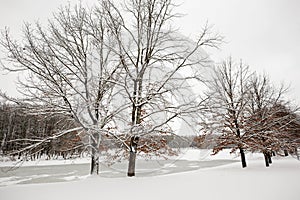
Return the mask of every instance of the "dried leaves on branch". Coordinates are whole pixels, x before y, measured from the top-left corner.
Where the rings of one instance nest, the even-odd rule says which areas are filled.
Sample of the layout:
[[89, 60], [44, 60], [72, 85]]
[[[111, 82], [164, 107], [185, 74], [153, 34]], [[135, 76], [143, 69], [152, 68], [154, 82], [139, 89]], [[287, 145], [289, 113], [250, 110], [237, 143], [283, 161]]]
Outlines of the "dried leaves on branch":
[[204, 125], [204, 129], [209, 132], [219, 134], [216, 145], [214, 148], [214, 155], [223, 149], [230, 148], [234, 152], [239, 149], [243, 167], [246, 167], [245, 151], [258, 152], [263, 153], [266, 157], [266, 166], [271, 162], [270, 154], [276, 153], [281, 154], [285, 151], [296, 154], [299, 147], [299, 129], [300, 119], [297, 113], [298, 108], [293, 108], [291, 104], [285, 100], [285, 94], [287, 90], [283, 85], [278, 89], [273, 86], [266, 75], [260, 76], [249, 71], [249, 67], [243, 65], [242, 63], [237, 64], [230, 58], [226, 62], [216, 67], [213, 80], [209, 85], [210, 89], [208, 93], [210, 97], [209, 108], [207, 115], [207, 119]]

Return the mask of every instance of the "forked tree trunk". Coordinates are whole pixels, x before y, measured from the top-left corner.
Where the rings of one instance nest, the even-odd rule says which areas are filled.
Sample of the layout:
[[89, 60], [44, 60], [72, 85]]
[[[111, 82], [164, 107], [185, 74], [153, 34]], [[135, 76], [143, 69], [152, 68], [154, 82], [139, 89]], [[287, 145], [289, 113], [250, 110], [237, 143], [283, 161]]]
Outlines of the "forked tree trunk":
[[245, 153], [243, 148], [239, 148], [241, 157], [242, 166], [243, 168], [247, 167]]
[[128, 171], [127, 175], [130, 177], [136, 176], [135, 175], [135, 164], [136, 160], [137, 146], [139, 138], [140, 137], [134, 136], [131, 137], [130, 148], [130, 153], [129, 160]]

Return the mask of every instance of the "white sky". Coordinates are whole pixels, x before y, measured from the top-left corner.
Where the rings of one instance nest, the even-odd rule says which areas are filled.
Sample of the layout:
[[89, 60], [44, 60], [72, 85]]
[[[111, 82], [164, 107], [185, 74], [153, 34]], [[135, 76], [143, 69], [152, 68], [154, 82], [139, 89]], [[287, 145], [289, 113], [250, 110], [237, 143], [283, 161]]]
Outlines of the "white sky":
[[[230, 55], [237, 60], [242, 59], [246, 63], [250, 65], [252, 69], [269, 74], [272, 80], [278, 84], [284, 82], [291, 85], [291, 96], [300, 104], [300, 62], [300, 0], [192, 0], [187, 1], [181, 0], [176, 0], [176, 2], [183, 2], [178, 11], [187, 15], [182, 18], [176, 20], [176, 25], [186, 35], [193, 37], [201, 30], [201, 26], [208, 20], [209, 23], [214, 25], [215, 30], [225, 36], [226, 44], [222, 45], [221, 49], [213, 52], [212, 58], [216, 61], [223, 59]], [[25, 21], [33, 21], [37, 18], [44, 22], [50, 15], [60, 4], [68, 2], [68, 0], [0, 0], [0, 30], [6, 26], [10, 27], [11, 33], [16, 37], [20, 36], [22, 23]], [[9, 94], [15, 94], [14, 76], [6, 75], [1, 71], [0, 74], [0, 89], [5, 91]], [[95, 0], [82, 0], [83, 3], [97, 1]], [[77, 0], [70, 0], [70, 2], [76, 2]], [[4, 55], [0, 53], [0, 58]]]

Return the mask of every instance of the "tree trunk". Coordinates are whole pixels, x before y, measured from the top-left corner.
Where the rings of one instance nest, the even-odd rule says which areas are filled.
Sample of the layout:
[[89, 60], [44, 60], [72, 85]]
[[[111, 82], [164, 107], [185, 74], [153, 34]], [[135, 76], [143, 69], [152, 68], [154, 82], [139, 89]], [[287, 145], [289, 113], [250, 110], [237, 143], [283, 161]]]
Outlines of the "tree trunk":
[[4, 154], [4, 150], [6, 146], [6, 142], [7, 134], [4, 130], [2, 133], [3, 135], [4, 133], [3, 137], [0, 148], [0, 155], [3, 154]]
[[275, 151], [272, 151], [272, 156], [276, 156], [276, 155]]
[[128, 173], [126, 174], [130, 177], [136, 176], [135, 175], [135, 166], [136, 156], [136, 152], [130, 151], [129, 164], [128, 169]]
[[[138, 83], [136, 80], [134, 83], [134, 90], [133, 95], [134, 101], [132, 109], [132, 125], [139, 125], [141, 122], [141, 109], [142, 109], [141, 105], [137, 106], [136, 106], [141, 100], [140, 98], [141, 96], [142, 82], [139, 82], [139, 90], [137, 89], [138, 85]], [[139, 137], [134, 135], [132, 137], [131, 135], [130, 147], [130, 151], [128, 169], [127, 176], [131, 177], [135, 176], [135, 167], [137, 148]], [[139, 91], [138, 94], [138, 98], [137, 95], [137, 91]]]
[[272, 157], [271, 153], [267, 153], [268, 160], [269, 164], [272, 164]]
[[99, 156], [98, 151], [97, 153], [95, 149], [92, 150], [91, 163], [91, 169], [90, 173], [91, 175], [95, 174], [98, 175], [99, 173]]
[[136, 176], [135, 175], [135, 167], [136, 157], [137, 149], [137, 145], [139, 138], [140, 137], [134, 136], [131, 137], [130, 148], [130, 153], [129, 160], [128, 171], [127, 175], [130, 177]]
[[241, 156], [242, 167], [244, 168], [247, 167], [245, 155], [244, 149], [243, 148], [239, 148]]
[[263, 153], [264, 155], [265, 163], [266, 167], [269, 167], [269, 161], [267, 153]]
[[299, 155], [297, 147], [295, 149], [295, 153], [297, 157], [298, 161], [299, 159]]
[[284, 156], [288, 156], [289, 155], [287, 150], [284, 150]]

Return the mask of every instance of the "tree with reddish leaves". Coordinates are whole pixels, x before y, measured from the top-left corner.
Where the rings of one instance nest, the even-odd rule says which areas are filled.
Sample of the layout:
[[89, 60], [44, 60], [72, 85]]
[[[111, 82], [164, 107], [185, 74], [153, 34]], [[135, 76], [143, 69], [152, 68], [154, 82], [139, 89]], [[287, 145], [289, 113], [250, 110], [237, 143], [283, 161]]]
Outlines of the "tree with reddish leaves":
[[191, 146], [194, 147], [201, 148], [205, 143], [206, 136], [204, 133], [203, 135], [195, 136], [192, 141]]
[[227, 148], [231, 148], [233, 153], [238, 149], [241, 156], [242, 167], [247, 167], [245, 155], [246, 142], [244, 139], [245, 118], [248, 100], [248, 85], [247, 85], [250, 74], [248, 67], [241, 63], [237, 64], [230, 58], [226, 61], [225, 61], [215, 69], [213, 79], [209, 84], [209, 90], [208, 94], [210, 97], [208, 117], [205, 127], [212, 133], [221, 134], [216, 141], [217, 143], [213, 150], [213, 154], [216, 154], [220, 151]]
[[[102, 155], [107, 164], [110, 165], [125, 159], [130, 159], [130, 152], [127, 147], [128, 146], [133, 143], [136, 145], [134, 147], [136, 152], [136, 156], [142, 157], [146, 159], [151, 159], [160, 158], [167, 159], [171, 156], [177, 156], [179, 151], [173, 148], [169, 145], [174, 138], [167, 134], [156, 133], [152, 133], [141, 138], [138, 138], [138, 144], [132, 137], [128, 134], [124, 134], [117, 136], [122, 140], [115, 140], [110, 134], [103, 138], [104, 143], [109, 144], [102, 147], [106, 146], [104, 151]], [[112, 147], [114, 149], [109, 149]]]
[[277, 89], [272, 85], [266, 75], [260, 76], [253, 74], [250, 80], [249, 94], [248, 115], [246, 121], [245, 132], [246, 130], [245, 138], [248, 149], [253, 152], [260, 152], [264, 154], [266, 167], [273, 162], [271, 158], [274, 152], [280, 153], [286, 151], [294, 152], [296, 148], [296, 141], [290, 138], [297, 136], [297, 127], [298, 125], [296, 111], [290, 108], [289, 103], [282, 100], [287, 89], [284, 87]]
[[276, 104], [272, 109], [276, 111], [275, 115], [275, 119], [278, 119], [276, 123], [274, 124], [273, 129], [277, 132], [275, 132], [281, 143], [280, 142], [280, 147], [277, 152], [278, 154], [282, 154], [282, 151], [285, 156], [289, 155], [288, 154], [288, 153], [293, 154], [297, 154], [297, 149], [300, 145], [300, 116], [297, 114], [298, 108], [292, 108], [287, 104], [282, 104]]
[[250, 73], [247, 68], [242, 65], [238, 66], [230, 59], [217, 68], [215, 72], [213, 81], [210, 84], [210, 107], [208, 115], [208, 119], [205, 124], [205, 129], [215, 133], [220, 134], [216, 141], [216, 145], [213, 150], [213, 155], [224, 149], [229, 148], [234, 152], [239, 148], [243, 167], [246, 167], [246, 163], [244, 151], [246, 150], [263, 153], [267, 168], [272, 161], [272, 153], [283, 154], [291, 153], [296, 154], [299, 146], [299, 129], [300, 125], [299, 117], [296, 113], [297, 109], [292, 109], [290, 103], [284, 100], [284, 95], [287, 90], [283, 85], [278, 89], [272, 85], [270, 81], [266, 75], [260, 76], [254, 73]]

